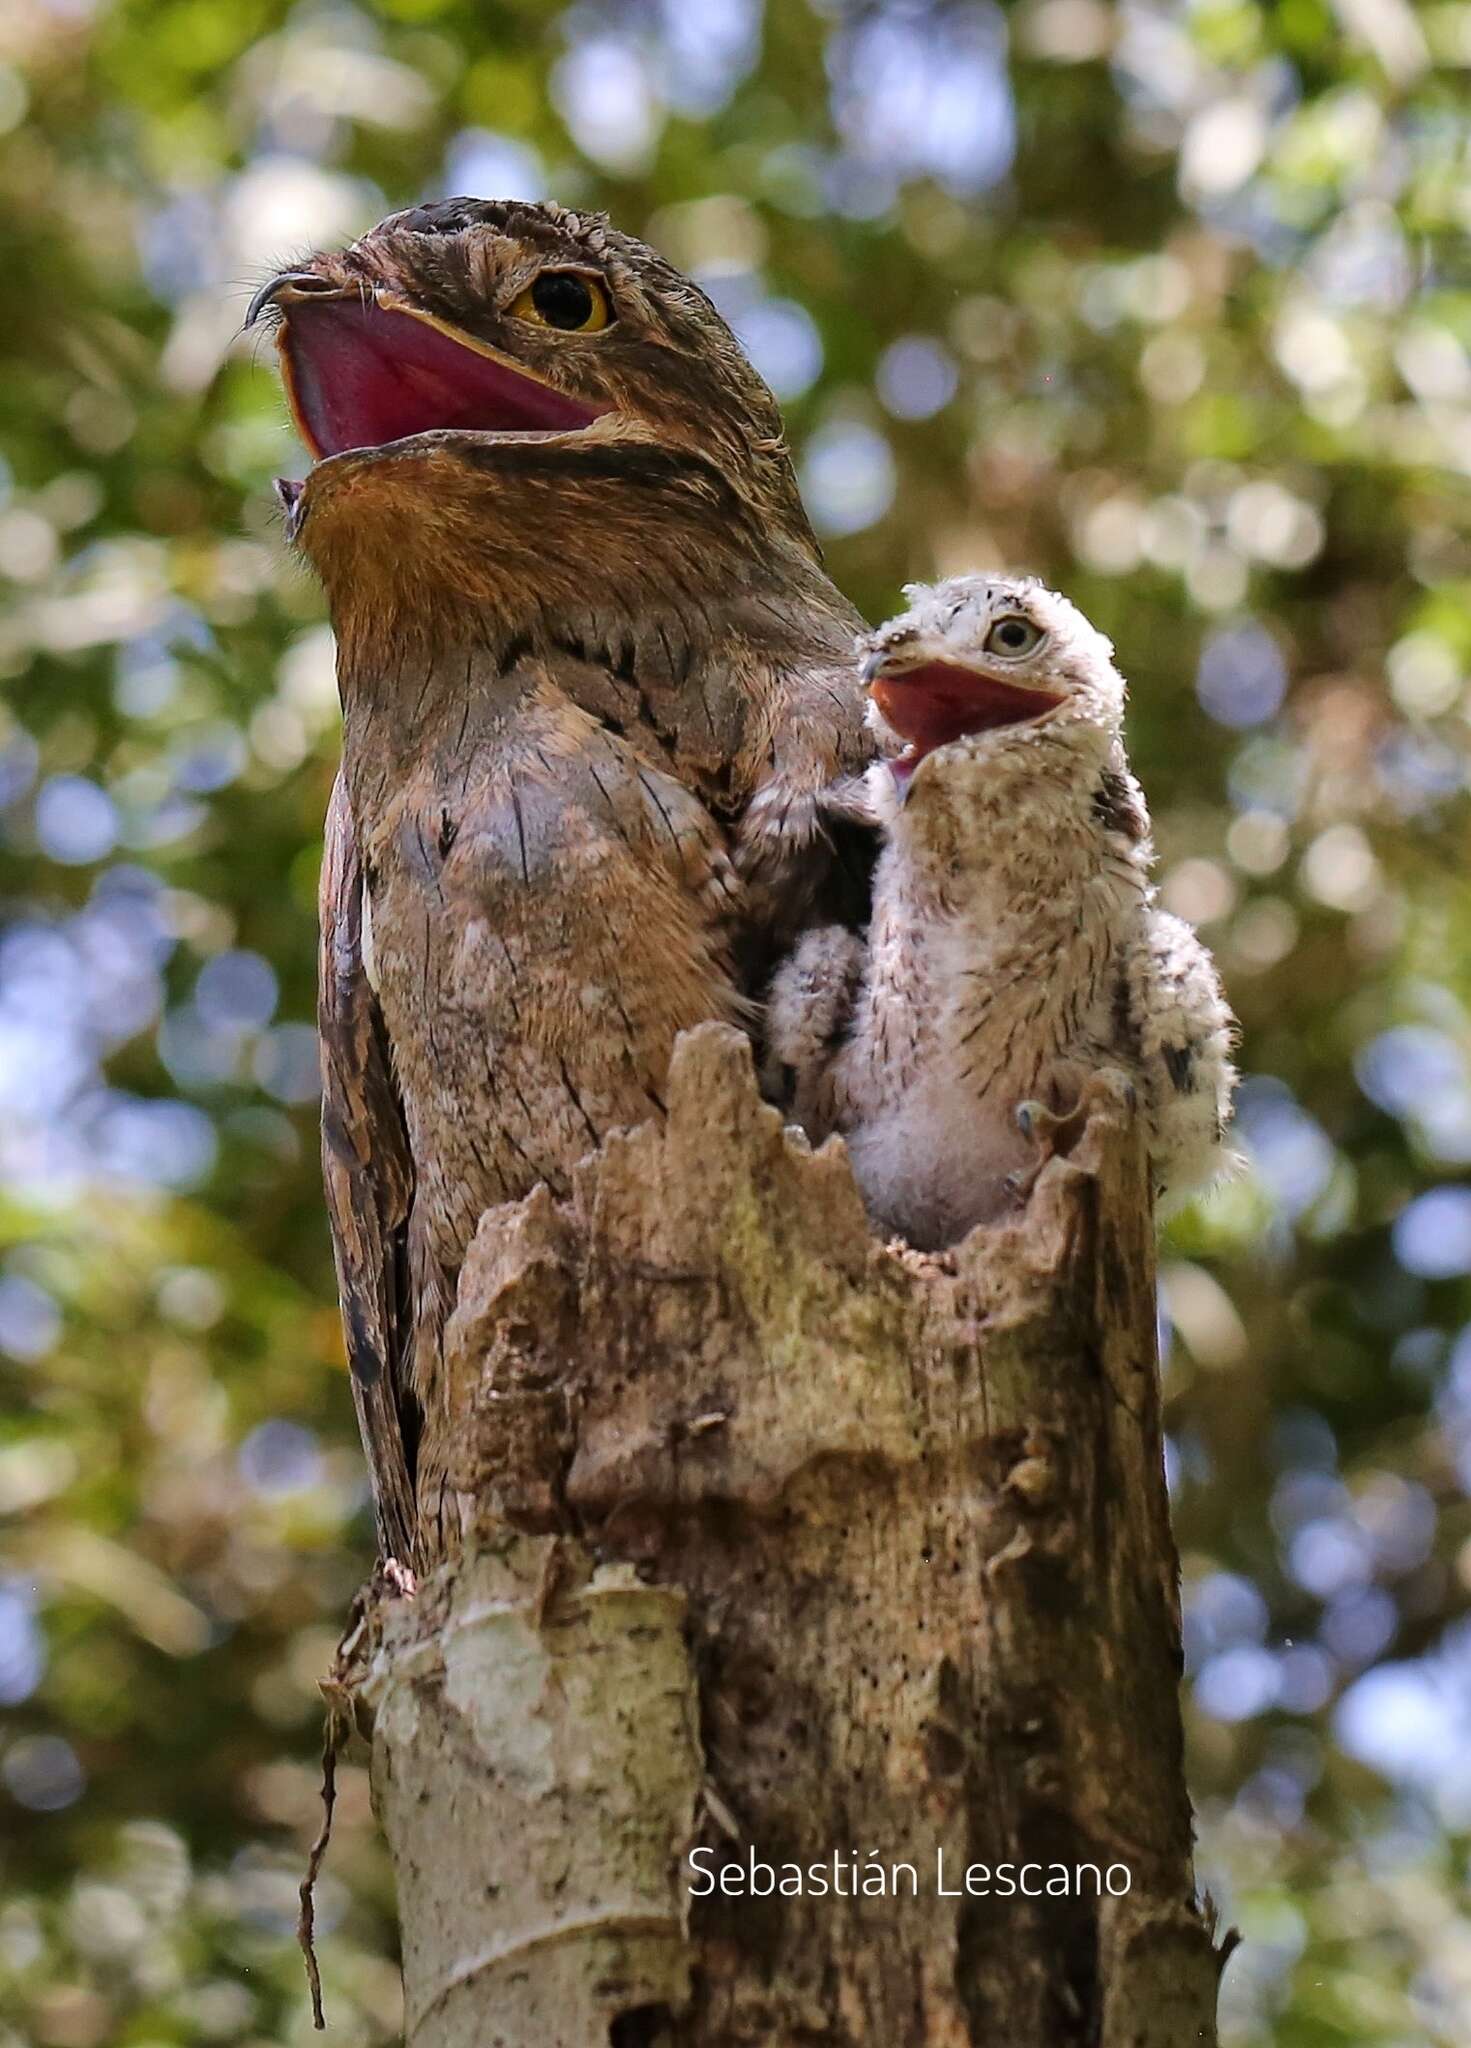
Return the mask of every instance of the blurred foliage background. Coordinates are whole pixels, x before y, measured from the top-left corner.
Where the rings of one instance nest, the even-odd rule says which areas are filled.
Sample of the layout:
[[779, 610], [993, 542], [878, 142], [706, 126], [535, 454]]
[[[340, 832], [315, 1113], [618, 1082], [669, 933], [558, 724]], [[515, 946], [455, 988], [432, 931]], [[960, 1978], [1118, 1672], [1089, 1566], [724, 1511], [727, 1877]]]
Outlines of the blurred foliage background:
[[[336, 744], [331, 645], [317, 594], [283, 549], [269, 479], [301, 469], [274, 377], [236, 334], [250, 288], [278, 262], [429, 193], [543, 194], [608, 211], [701, 277], [778, 391], [836, 577], [877, 618], [906, 576], [1004, 561], [1056, 579], [1114, 636], [1133, 689], [1131, 744], [1157, 814], [1164, 896], [1216, 945], [1244, 1026], [1246, 1176], [1172, 1227], [1164, 1267], [1171, 1469], [1186, 1576], [1192, 1751], [1204, 1879], [1245, 1937], [1224, 1982], [1227, 2048], [1471, 2040], [1471, 1624], [1471, 918], [1465, 793], [1471, 749], [1471, 274], [1471, 6], [1444, 1], [900, 0], [576, 0], [4, 0], [0, 24], [0, 1490], [0, 2045], [303, 2043], [309, 2016], [290, 1928], [315, 1807], [319, 1677], [371, 1548], [314, 1159], [313, 877]], [[390, 1886], [354, 1761], [320, 1908], [329, 2020], [347, 2048], [398, 2033]]]

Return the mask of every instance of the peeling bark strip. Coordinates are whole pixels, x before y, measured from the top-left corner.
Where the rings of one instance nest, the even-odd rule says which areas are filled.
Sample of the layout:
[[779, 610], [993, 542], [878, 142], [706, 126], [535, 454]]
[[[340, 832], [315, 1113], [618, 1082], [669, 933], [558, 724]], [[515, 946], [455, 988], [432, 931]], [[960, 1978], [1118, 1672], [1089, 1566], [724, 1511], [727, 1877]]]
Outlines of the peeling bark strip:
[[[1162, 1469], [1149, 1200], [1140, 1135], [1119, 1103], [1096, 1112], [1074, 1157], [1047, 1166], [1024, 1217], [935, 1257], [885, 1247], [872, 1238], [840, 1146], [815, 1154], [759, 1099], [744, 1038], [713, 1025], [682, 1039], [670, 1075], [669, 1124], [616, 1135], [579, 1170], [568, 1202], [540, 1191], [480, 1222], [448, 1336], [445, 1413], [431, 1416], [453, 1492], [418, 1506], [446, 1559], [413, 1602], [388, 1602], [363, 1695], [376, 1712], [374, 1777], [399, 1879], [410, 2048], [632, 2048], [635, 2043], [1170, 2048], [1213, 2043], [1217, 1958], [1194, 1899], [1190, 1817], [1182, 1776], [1176, 1567]], [[884, 1897], [745, 1895], [749, 1863], [830, 1864], [834, 1853], [917, 1870]], [[955, 1895], [967, 1865], [1126, 1866], [1127, 1893]], [[742, 1874], [742, 1895], [690, 1896], [689, 1851], [704, 1846], [698, 1867]]]

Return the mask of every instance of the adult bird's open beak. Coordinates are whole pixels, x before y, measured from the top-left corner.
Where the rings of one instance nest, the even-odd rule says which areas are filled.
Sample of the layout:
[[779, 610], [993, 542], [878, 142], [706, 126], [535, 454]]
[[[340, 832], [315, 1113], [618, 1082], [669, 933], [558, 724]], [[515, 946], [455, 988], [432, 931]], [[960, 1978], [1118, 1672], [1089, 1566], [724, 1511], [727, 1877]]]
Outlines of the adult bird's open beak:
[[371, 449], [437, 429], [488, 433], [569, 433], [583, 430], [612, 408], [606, 403], [575, 397], [538, 370], [387, 288], [353, 281], [338, 283], [309, 271], [283, 271], [260, 288], [247, 311], [247, 328], [271, 307], [283, 314], [276, 337], [288, 399], [298, 427], [315, 460], [356, 449]]

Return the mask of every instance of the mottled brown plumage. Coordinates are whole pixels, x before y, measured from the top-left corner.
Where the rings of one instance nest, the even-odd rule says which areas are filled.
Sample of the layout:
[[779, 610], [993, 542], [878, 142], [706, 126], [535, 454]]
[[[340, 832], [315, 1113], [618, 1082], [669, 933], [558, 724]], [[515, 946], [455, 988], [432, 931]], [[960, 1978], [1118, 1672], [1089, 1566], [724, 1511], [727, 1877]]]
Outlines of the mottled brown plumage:
[[[659, 1115], [673, 1035], [704, 1018], [740, 1019], [762, 939], [795, 924], [822, 875], [816, 793], [868, 755], [851, 652], [857, 619], [824, 575], [797, 493], [775, 403], [702, 293], [644, 246], [594, 219], [547, 207], [458, 199], [392, 217], [344, 254], [320, 256], [267, 286], [298, 417], [319, 459], [303, 487], [282, 487], [292, 533], [324, 582], [336, 631], [345, 726], [342, 779], [329, 816], [322, 902], [325, 1169], [348, 1341], [385, 1549], [404, 1556], [413, 1530], [416, 1458], [421, 1515], [438, 1485], [440, 1340], [465, 1248], [482, 1211], [545, 1180], [556, 1190], [609, 1129]], [[583, 332], [548, 324], [534, 296], [559, 320], [588, 302], [608, 317]]]

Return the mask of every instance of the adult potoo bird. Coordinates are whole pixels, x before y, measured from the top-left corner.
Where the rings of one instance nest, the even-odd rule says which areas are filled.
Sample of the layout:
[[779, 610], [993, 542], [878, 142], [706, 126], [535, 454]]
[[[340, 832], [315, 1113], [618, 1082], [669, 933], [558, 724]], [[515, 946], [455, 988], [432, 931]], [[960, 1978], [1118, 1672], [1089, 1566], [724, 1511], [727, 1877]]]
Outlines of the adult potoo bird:
[[868, 753], [850, 647], [857, 618], [827, 579], [800, 502], [775, 402], [704, 295], [650, 249], [595, 218], [540, 205], [459, 198], [393, 215], [343, 253], [318, 255], [268, 282], [250, 312], [275, 318], [288, 395], [316, 463], [303, 485], [281, 486], [290, 534], [323, 580], [335, 631], [344, 722], [343, 766], [328, 818], [322, 900], [325, 1171], [350, 1356], [386, 1552], [411, 1555], [417, 1429], [421, 1497], [442, 1463], [441, 1338], [465, 1250], [482, 1211], [545, 1182], [556, 1192], [608, 1129], [659, 1115], [673, 1036], [695, 1022], [744, 1014], [741, 972], [768, 933], [797, 918], [816, 847], [818, 790]]
[[835, 925], [808, 932], [773, 983], [767, 1028], [774, 1059], [791, 1069], [796, 1111], [813, 1136], [846, 1133], [856, 1176], [876, 1219], [923, 1248], [942, 1246], [1009, 1207], [1105, 1069], [1120, 1070], [1137, 1091], [1157, 1190], [1179, 1197], [1220, 1171], [1234, 1078], [1229, 1055], [1233, 1024], [1211, 959], [1189, 925], [1157, 908], [1149, 878], [1153, 857], [1146, 808], [1122, 749], [1124, 690], [1109, 644], [1067, 600], [1034, 581], [964, 577], [905, 591], [911, 608], [860, 643], [877, 719], [907, 746], [869, 769], [865, 795], [885, 833], [867, 939]]

